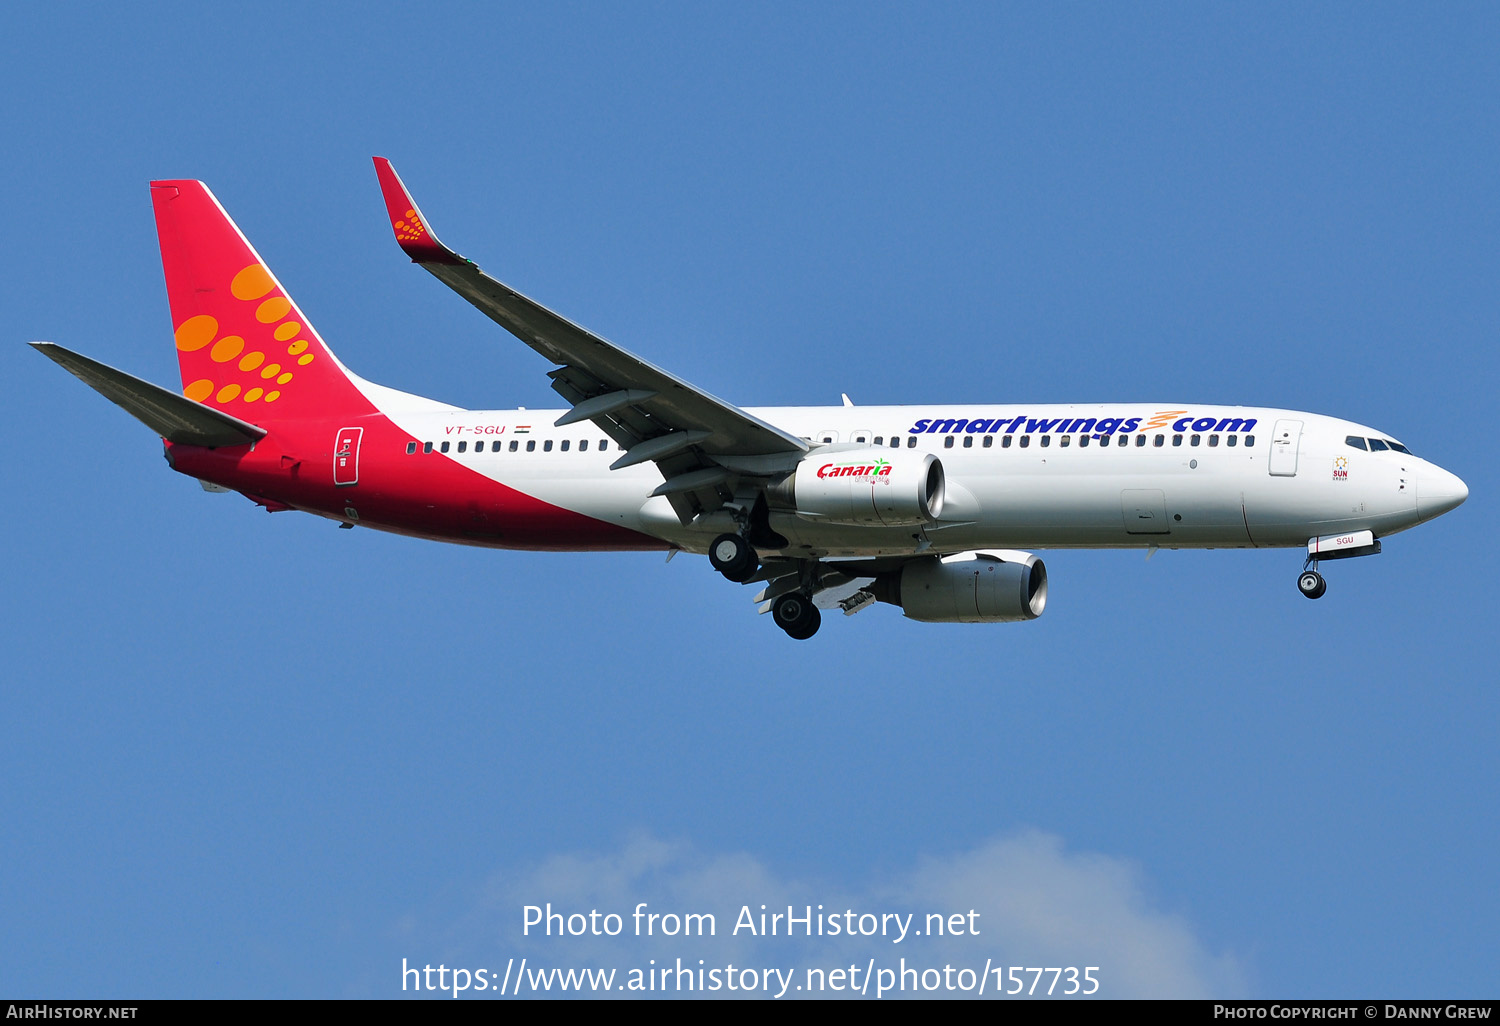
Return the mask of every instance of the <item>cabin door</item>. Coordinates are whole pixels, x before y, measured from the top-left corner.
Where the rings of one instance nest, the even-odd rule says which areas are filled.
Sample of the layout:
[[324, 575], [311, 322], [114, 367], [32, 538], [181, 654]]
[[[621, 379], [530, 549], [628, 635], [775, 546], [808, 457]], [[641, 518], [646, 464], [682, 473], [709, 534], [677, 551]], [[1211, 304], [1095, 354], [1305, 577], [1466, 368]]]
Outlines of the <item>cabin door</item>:
[[359, 449], [363, 431], [363, 427], [347, 427], [339, 430], [336, 438], [334, 456], [334, 482], [336, 486], [352, 486], [358, 484]]
[[1275, 425], [1268, 466], [1270, 476], [1296, 476], [1298, 463], [1298, 453], [1303, 422], [1296, 420], [1278, 420]]

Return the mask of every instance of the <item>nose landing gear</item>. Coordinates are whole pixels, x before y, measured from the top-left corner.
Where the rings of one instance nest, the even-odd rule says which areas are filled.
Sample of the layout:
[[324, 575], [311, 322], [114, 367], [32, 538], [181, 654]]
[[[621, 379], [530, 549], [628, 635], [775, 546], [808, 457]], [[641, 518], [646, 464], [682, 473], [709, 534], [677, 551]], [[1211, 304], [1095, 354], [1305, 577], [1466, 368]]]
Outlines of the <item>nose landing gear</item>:
[[1327, 587], [1324, 579], [1317, 569], [1320, 559], [1341, 559], [1380, 554], [1382, 547], [1381, 543], [1370, 530], [1355, 530], [1341, 534], [1321, 536], [1309, 539], [1307, 547], [1308, 555], [1298, 579], [1298, 590], [1309, 599], [1318, 599], [1325, 594]]
[[1318, 599], [1325, 594], [1327, 587], [1326, 582], [1322, 575], [1314, 569], [1304, 568], [1298, 579], [1298, 589], [1304, 596], [1310, 599]]

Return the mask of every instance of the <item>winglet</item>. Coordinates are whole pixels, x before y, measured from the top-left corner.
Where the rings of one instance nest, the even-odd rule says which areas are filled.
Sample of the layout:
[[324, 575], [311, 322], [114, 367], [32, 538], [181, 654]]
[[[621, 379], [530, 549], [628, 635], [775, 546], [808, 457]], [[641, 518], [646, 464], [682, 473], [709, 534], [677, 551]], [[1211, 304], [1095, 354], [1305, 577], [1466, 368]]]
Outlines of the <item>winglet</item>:
[[373, 160], [396, 240], [406, 254], [416, 263], [460, 264], [467, 263], [465, 259], [442, 244], [434, 234], [408, 191], [387, 158], [376, 156]]

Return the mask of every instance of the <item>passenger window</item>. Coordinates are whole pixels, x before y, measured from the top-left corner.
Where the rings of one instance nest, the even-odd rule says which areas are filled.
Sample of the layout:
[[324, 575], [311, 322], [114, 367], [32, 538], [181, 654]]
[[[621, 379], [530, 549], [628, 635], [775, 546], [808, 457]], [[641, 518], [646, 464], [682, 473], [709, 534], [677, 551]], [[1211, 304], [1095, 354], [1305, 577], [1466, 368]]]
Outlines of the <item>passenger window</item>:
[[1172, 438], [1172, 445], [1175, 447], [1180, 447], [1183, 442], [1183, 435], [1179, 434], [1174, 434]]
[[1002, 436], [1002, 447], [1006, 448], [1011, 447], [1012, 441], [1012, 436], [1008, 435]]
[[417, 450], [417, 443], [414, 441], [407, 443], [406, 451], [408, 455], [415, 454]]
[[915, 435], [908, 436], [907, 445], [908, 448], [912, 448], [916, 447], [917, 443], [917, 436]]
[[429, 441], [423, 444], [423, 450], [424, 454], [430, 454], [433, 450], [433, 443]]
[[1118, 438], [1117, 446], [1122, 447], [1127, 446], [1129, 440], [1127, 435], [1120, 435]]
[[1198, 434], [1192, 434], [1190, 442], [1191, 446], [1199, 446], [1201, 441], [1201, 436]]
[[985, 435], [982, 444], [986, 448], [992, 447], [993, 443], [993, 436], [989, 435]]
[[457, 452], [462, 453], [466, 451], [467, 445], [467, 441], [460, 441], [457, 446]]
[[1367, 451], [1367, 446], [1364, 438], [1355, 436], [1347, 436], [1345, 440], [1345, 444], [1360, 450]]
[[1379, 439], [1372, 438], [1368, 440], [1371, 452], [1385, 451], [1390, 448], [1386, 443]]
[[[1042, 435], [1040, 438], [1040, 445], [1043, 447], [1049, 447], [1053, 437], [1049, 435]], [[1065, 438], [1068, 436], [1062, 436]]]
[[949, 435], [945, 437], [944, 442], [944, 448], [952, 448], [954, 444], [954, 436]]
[[570, 440], [563, 440], [560, 444], [560, 449], [564, 452], [569, 451], [570, 445]]
[[447, 453], [450, 449], [450, 441], [443, 441], [440, 446], [441, 453]]
[[580, 453], [581, 452], [587, 451], [589, 446], [589, 439], [580, 440], [579, 449]]
[[1020, 447], [1029, 447], [1030, 441], [1030, 435], [1022, 435], [1019, 443]]
[[600, 440], [598, 444], [598, 450], [602, 452], [607, 450], [607, 440]]
[[548, 452], [552, 451], [553, 445], [553, 440], [549, 439], [544, 441], [543, 446], [543, 451]]
[[967, 448], [971, 448], [973, 445], [973, 435], [966, 435], [963, 442], [963, 447]]
[[884, 446], [884, 436], [875, 436], [873, 444], [876, 446]]
[[1146, 435], [1141, 434], [1136, 436], [1136, 441], [1135, 443], [1137, 447], [1144, 447], [1146, 443]]
[[1231, 434], [1227, 436], [1226, 442], [1227, 446], [1232, 447], [1237, 446], [1237, 435]]
[[1154, 435], [1154, 441], [1153, 443], [1154, 447], [1160, 447], [1164, 446], [1165, 436], [1161, 434]]
[[889, 442], [889, 446], [894, 449], [899, 447], [900, 443], [900, 439], [896, 436], [892, 436]]
[[1071, 440], [1071, 436], [1067, 435], [1062, 435], [1060, 441], [1060, 447], [1069, 447]]
[[1247, 435], [1244, 443], [1246, 447], [1253, 447], [1255, 443], [1255, 435]]
[[1211, 434], [1209, 437], [1209, 447], [1216, 447], [1219, 445], [1220, 437], [1218, 434]]
[[526, 452], [534, 452], [536, 448], [536, 440], [528, 440], [526, 444]]
[[517, 452], [519, 444], [517, 440], [511, 440], [509, 444], [509, 452]]
[[858, 443], [865, 443], [867, 439], [865, 435], [858, 435], [852, 440]]
[[1090, 443], [1091, 436], [1086, 434], [1080, 436], [1079, 443], [1081, 447], [1087, 447]]

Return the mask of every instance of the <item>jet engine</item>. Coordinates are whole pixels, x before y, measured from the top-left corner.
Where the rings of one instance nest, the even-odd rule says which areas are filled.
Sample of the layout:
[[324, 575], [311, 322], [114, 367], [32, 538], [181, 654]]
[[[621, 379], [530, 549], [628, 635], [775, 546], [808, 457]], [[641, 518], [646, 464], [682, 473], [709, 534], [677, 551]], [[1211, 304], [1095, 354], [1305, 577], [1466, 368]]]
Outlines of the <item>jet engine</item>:
[[794, 510], [799, 517], [816, 522], [855, 525], [914, 526], [933, 523], [940, 517], [944, 502], [945, 479], [941, 463], [933, 454], [891, 449], [869, 448], [814, 454], [801, 461], [794, 472], [767, 493], [773, 505]]
[[1031, 553], [997, 550], [984, 550], [912, 559], [896, 571], [881, 575], [867, 588], [877, 600], [901, 606], [906, 617], [923, 622], [1012, 622], [1036, 619], [1046, 607], [1047, 575], [1043, 561]]

